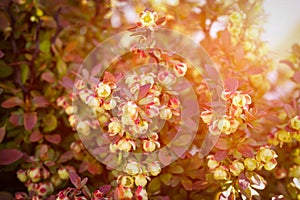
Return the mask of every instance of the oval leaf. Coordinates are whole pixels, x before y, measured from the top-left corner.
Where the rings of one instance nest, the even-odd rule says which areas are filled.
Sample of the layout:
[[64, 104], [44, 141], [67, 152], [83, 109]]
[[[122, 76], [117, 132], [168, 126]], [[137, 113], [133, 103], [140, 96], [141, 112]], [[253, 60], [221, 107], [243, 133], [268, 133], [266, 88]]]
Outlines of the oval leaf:
[[27, 112], [29, 113], [24, 113], [24, 126], [26, 130], [32, 130], [36, 124], [37, 122], [37, 113], [35, 112]]
[[23, 101], [18, 97], [12, 97], [8, 99], [3, 102], [2, 102], [1, 106], [4, 108], [12, 108], [16, 106], [23, 106]]
[[55, 144], [59, 144], [61, 141], [61, 135], [57, 134], [52, 134], [54, 135], [45, 135], [45, 139], [49, 142]]
[[21, 157], [22, 159], [23, 154], [22, 152], [16, 149], [4, 149], [0, 150], [0, 165], [8, 165], [20, 159]]

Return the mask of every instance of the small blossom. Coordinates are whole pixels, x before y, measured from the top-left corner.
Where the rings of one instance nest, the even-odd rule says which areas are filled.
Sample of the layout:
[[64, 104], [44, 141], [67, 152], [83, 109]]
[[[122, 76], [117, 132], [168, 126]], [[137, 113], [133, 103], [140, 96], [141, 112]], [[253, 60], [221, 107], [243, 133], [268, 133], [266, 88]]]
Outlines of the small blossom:
[[50, 173], [46, 168], [42, 168], [41, 171], [41, 177], [44, 179], [48, 179], [50, 177]]
[[65, 108], [68, 104], [68, 101], [67, 103], [66, 97], [62, 96], [62, 97], [57, 98], [56, 102], [57, 106]]
[[296, 116], [292, 118], [289, 123], [291, 127], [292, 128], [296, 130], [300, 130], [300, 117], [298, 116]]
[[154, 163], [149, 164], [147, 168], [149, 172], [152, 176], [156, 176], [161, 172], [161, 168], [159, 164], [156, 162], [152, 162]]
[[22, 182], [26, 182], [27, 180], [27, 174], [26, 170], [20, 169], [17, 171], [17, 178]]
[[210, 169], [214, 169], [219, 166], [219, 162], [215, 160], [216, 159], [212, 156], [208, 156], [208, 160], [207, 165]]
[[235, 176], [238, 176], [243, 170], [244, 172], [244, 167], [243, 163], [239, 162], [241, 161], [236, 160], [234, 161], [233, 161], [229, 167], [230, 172]]
[[254, 40], [258, 38], [260, 33], [259, 27], [256, 25], [252, 25], [246, 30], [245, 34], [246, 38], [251, 39], [249, 40]]
[[226, 170], [222, 167], [219, 167], [215, 169], [213, 175], [214, 179], [217, 180], [227, 180], [228, 176], [228, 174]]
[[120, 133], [121, 133], [122, 129], [122, 125], [117, 121], [113, 121], [109, 123], [108, 127], [108, 131], [110, 134], [108, 135], [113, 136], [114, 136]]
[[98, 84], [96, 88], [97, 95], [100, 97], [104, 98], [108, 97], [111, 93], [111, 87], [107, 84], [102, 82]]
[[120, 179], [120, 184], [125, 187], [129, 188], [133, 187], [134, 183], [134, 181], [132, 177], [130, 176], [122, 176]]
[[127, 164], [124, 166], [124, 171], [128, 174], [134, 176], [140, 173], [141, 171], [140, 164], [136, 162], [131, 162]]
[[259, 150], [256, 156], [257, 160], [260, 161], [264, 162], [265, 163], [272, 160], [272, 159], [277, 157], [277, 155], [274, 151], [267, 148], [263, 148]]
[[113, 99], [112, 98], [109, 102], [105, 102], [103, 105], [104, 109], [107, 110], [111, 110], [115, 108], [117, 104], [117, 102]]
[[76, 114], [78, 110], [76, 106], [67, 106], [65, 109], [66, 114], [69, 115]]
[[85, 89], [86, 85], [86, 83], [82, 80], [77, 80], [74, 85], [76, 86], [74, 87], [78, 90], [82, 90]]
[[222, 119], [217, 122], [217, 126], [218, 128], [222, 133], [229, 134], [231, 133], [231, 125], [229, 120], [225, 118]]
[[277, 164], [276, 158], [275, 160], [274, 158], [264, 164], [264, 168], [269, 171], [273, 170], [276, 166]]
[[60, 179], [65, 180], [69, 179], [69, 173], [67, 169], [65, 168], [61, 168], [59, 169], [58, 170], [58, 174]]
[[134, 141], [123, 138], [119, 140], [116, 145], [117, 145], [117, 146], [119, 150], [128, 152], [132, 149], [134, 149], [135, 151], [136, 146], [134, 142]]
[[231, 13], [229, 17], [230, 21], [234, 24], [238, 24], [242, 22], [243, 18], [243, 14], [239, 12], [235, 11]]
[[148, 200], [148, 195], [146, 190], [142, 188], [144, 187], [140, 186], [139, 186], [136, 191], [135, 194], [138, 200]]
[[172, 112], [169, 108], [165, 108], [159, 111], [161, 112], [159, 114], [161, 119], [166, 120], [168, 120], [172, 118]]
[[208, 110], [206, 110], [202, 112], [200, 116], [201, 116], [201, 118], [205, 124], [210, 124], [212, 119], [212, 111]]
[[137, 174], [139, 175], [135, 176], [135, 185], [138, 186], [142, 186], [142, 187], [146, 186], [147, 182], [147, 180], [145, 176], [146, 175], [141, 174]]
[[28, 176], [31, 180], [33, 182], [39, 182], [41, 179], [41, 172], [40, 168], [36, 168], [38, 167], [34, 168], [31, 168], [28, 172]]
[[81, 121], [77, 124], [76, 129], [80, 134], [86, 135], [85, 136], [89, 135], [91, 130], [90, 129], [89, 123], [86, 121]]
[[238, 107], [243, 107], [247, 105], [251, 104], [251, 97], [249, 95], [245, 94], [238, 94], [238, 93], [234, 95], [232, 99], [232, 104]]
[[245, 168], [250, 171], [252, 171], [256, 169], [258, 164], [256, 160], [257, 159], [251, 158], [246, 158], [244, 161]]
[[143, 27], [149, 27], [154, 26], [156, 25], [157, 13], [152, 11], [147, 10], [142, 12], [141, 11], [139, 18], [140, 16], [140, 21]]
[[187, 71], [187, 65], [184, 63], [180, 63], [182, 62], [175, 64], [174, 66], [174, 70], [175, 74], [177, 77], [181, 77], [185, 75]]
[[168, 87], [174, 84], [176, 80], [176, 77], [171, 73], [167, 71], [161, 71], [158, 73], [158, 77], [157, 77], [159, 82], [164, 86]]
[[277, 134], [277, 138], [282, 142], [288, 143], [291, 142], [292, 138], [290, 132], [289, 132], [285, 130], [278, 130], [276, 134]]
[[101, 106], [103, 102], [102, 100], [98, 98], [93, 95], [91, 95], [87, 97], [85, 102], [88, 106], [93, 107], [97, 107]]
[[151, 140], [144, 140], [143, 143], [143, 149], [147, 152], [153, 152], [156, 148], [157, 145], [155, 141]]

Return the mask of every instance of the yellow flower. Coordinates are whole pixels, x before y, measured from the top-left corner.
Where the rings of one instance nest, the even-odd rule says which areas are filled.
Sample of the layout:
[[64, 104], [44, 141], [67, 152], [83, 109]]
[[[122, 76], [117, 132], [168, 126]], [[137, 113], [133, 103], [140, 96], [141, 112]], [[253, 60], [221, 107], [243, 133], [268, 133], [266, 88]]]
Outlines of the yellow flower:
[[234, 12], [231, 13], [229, 17], [230, 21], [234, 24], [240, 24], [242, 22], [243, 18], [243, 14], [239, 12], [234, 11]]
[[271, 160], [267, 162], [264, 164], [264, 168], [269, 171], [273, 170], [273, 169], [276, 167], [277, 163], [276, 159], [271, 159]]
[[214, 157], [210, 157], [208, 160], [207, 164], [210, 169], [214, 169], [219, 166], [219, 162], [214, 159]]
[[154, 163], [149, 164], [147, 168], [149, 172], [152, 176], [156, 176], [161, 172], [161, 168], [159, 164], [156, 162], [152, 162]]
[[111, 89], [109, 85], [102, 82], [98, 84], [96, 90], [97, 93], [99, 97], [105, 98], [109, 96], [111, 93]]
[[147, 152], [153, 152], [156, 148], [156, 143], [154, 141], [150, 140], [144, 140], [143, 143], [143, 149]]
[[289, 176], [291, 177], [300, 178], [300, 166], [299, 165], [295, 165], [289, 169]]
[[132, 177], [130, 176], [122, 176], [120, 182], [122, 186], [129, 188], [133, 187], [134, 183], [134, 181]]
[[247, 94], [235, 94], [232, 99], [232, 104], [238, 107], [243, 107], [248, 104], [251, 104], [251, 97]]
[[247, 170], [252, 171], [256, 169], [258, 163], [257, 163], [256, 159], [252, 158], [247, 158], [244, 160], [244, 164]]
[[66, 114], [69, 115], [76, 114], [78, 110], [76, 106], [67, 106], [65, 109]]
[[17, 171], [17, 178], [22, 182], [26, 182], [27, 180], [27, 175], [26, 170], [20, 169]]
[[252, 42], [248, 41], [243, 41], [242, 44], [244, 51], [250, 51], [254, 50], [255, 46]]
[[251, 26], [246, 30], [245, 34], [246, 38], [251, 39], [249, 40], [253, 40], [258, 39], [260, 32], [259, 27], [257, 25], [253, 25]]
[[135, 185], [138, 186], [142, 186], [142, 187], [146, 186], [147, 182], [147, 180], [145, 176], [146, 175], [140, 174], [136, 176], [135, 177]]
[[127, 164], [124, 166], [124, 171], [128, 174], [133, 176], [139, 174], [141, 172], [141, 168], [139, 163], [135, 162], [131, 162]]
[[41, 179], [41, 173], [40, 169], [36, 167], [37, 168], [33, 168], [28, 171], [28, 176], [31, 180], [33, 182], [39, 182]]
[[79, 133], [84, 135], [86, 136], [90, 134], [90, 127], [87, 121], [81, 121], [77, 124], [76, 129]]
[[113, 99], [112, 98], [109, 102], [105, 102], [103, 105], [104, 109], [107, 110], [111, 110], [115, 108], [117, 104], [115, 100]]
[[231, 165], [229, 167], [230, 171], [234, 176], [238, 176], [243, 170], [244, 172], [244, 167], [243, 163], [242, 163], [237, 160], [236, 160], [234, 161], [233, 161]]
[[212, 117], [212, 112], [210, 110], [206, 110], [202, 112], [200, 116], [201, 116], [201, 118], [205, 124], [207, 124], [211, 123]]
[[110, 134], [108, 135], [113, 136], [114, 136], [120, 133], [122, 129], [122, 128], [121, 124], [117, 121], [113, 121], [109, 123], [108, 127], [108, 131]]
[[219, 120], [217, 124], [218, 129], [223, 133], [228, 134], [232, 133], [231, 132], [231, 125], [229, 120], [225, 118], [224, 118], [220, 120]]
[[158, 77], [157, 77], [159, 82], [163, 85], [167, 87], [168, 87], [174, 84], [176, 80], [176, 79], [175, 75], [167, 71], [161, 71], [158, 73]]
[[117, 145], [117, 146], [119, 150], [128, 152], [133, 148], [135, 151], [135, 145], [133, 141], [128, 140], [124, 138], [123, 138], [119, 140], [116, 145]]
[[92, 95], [91, 95], [87, 97], [86, 100], [86, 104], [91, 107], [99, 107], [100, 106], [100, 102], [99, 99]]
[[69, 179], [69, 173], [67, 169], [65, 168], [61, 168], [59, 169], [58, 170], [58, 174], [60, 179], [65, 180]]
[[290, 125], [293, 129], [298, 130], [300, 130], [300, 120], [299, 116], [297, 116], [293, 117], [290, 121]]
[[285, 130], [278, 130], [277, 133], [277, 138], [281, 141], [287, 143], [291, 142], [292, 138], [290, 132], [289, 132]]
[[157, 14], [154, 12], [147, 10], [145, 11], [143, 11], [140, 15], [140, 21], [143, 27], [148, 27], [157, 25], [156, 24]]
[[259, 150], [256, 156], [256, 159], [259, 161], [261, 161], [265, 163], [272, 160], [272, 159], [277, 157], [277, 155], [274, 151], [267, 148], [263, 148]]
[[160, 111], [160, 118], [164, 120], [168, 120], [172, 118], [172, 112], [169, 108], [165, 108], [161, 110]]
[[228, 177], [227, 171], [222, 167], [219, 167], [215, 169], [214, 172], [213, 176], [215, 180], [226, 180]]

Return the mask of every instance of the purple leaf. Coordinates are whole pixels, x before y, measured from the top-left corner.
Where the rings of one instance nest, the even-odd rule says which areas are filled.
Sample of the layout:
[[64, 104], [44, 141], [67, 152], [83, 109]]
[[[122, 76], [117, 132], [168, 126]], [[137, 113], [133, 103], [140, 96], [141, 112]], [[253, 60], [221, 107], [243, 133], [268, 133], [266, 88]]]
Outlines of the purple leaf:
[[35, 96], [32, 101], [36, 108], [48, 107], [47, 106], [49, 105], [49, 101], [43, 96]]
[[41, 138], [42, 140], [43, 135], [41, 134], [39, 130], [34, 130], [31, 134], [29, 139], [31, 143], [32, 142], [36, 142], [40, 140]]
[[104, 194], [108, 193], [111, 189], [111, 185], [104, 185], [99, 187], [100, 192], [102, 192]]
[[228, 78], [230, 79], [226, 79], [224, 85], [225, 83], [225, 88], [226, 88], [230, 91], [235, 92], [237, 89], [239, 85], [239, 84], [238, 80], [233, 78]]
[[149, 82], [148, 84], [142, 85], [140, 88], [138, 96], [138, 99], [141, 99], [145, 97], [149, 91], [151, 87], [151, 85]]
[[51, 135], [45, 135], [45, 139], [49, 142], [55, 144], [59, 144], [61, 141], [61, 135], [57, 134], [53, 134]]
[[74, 155], [75, 154], [71, 151], [66, 151], [68, 152], [64, 152], [63, 155], [62, 153], [58, 161], [59, 163], [63, 163], [68, 161], [72, 159]]
[[81, 183], [81, 178], [74, 172], [70, 171], [70, 175], [69, 173], [70, 177], [70, 180], [74, 186], [78, 189], [80, 189], [80, 187], [79, 187]]
[[35, 112], [27, 112], [29, 113], [24, 113], [24, 126], [26, 130], [32, 130], [36, 124], [37, 122], [37, 113]]
[[12, 97], [8, 99], [3, 102], [2, 102], [1, 106], [4, 108], [12, 108], [16, 106], [23, 106], [23, 102], [24, 103], [19, 97]]
[[20, 159], [21, 157], [22, 159], [23, 154], [22, 152], [16, 149], [4, 149], [0, 150], [0, 165], [8, 165]]

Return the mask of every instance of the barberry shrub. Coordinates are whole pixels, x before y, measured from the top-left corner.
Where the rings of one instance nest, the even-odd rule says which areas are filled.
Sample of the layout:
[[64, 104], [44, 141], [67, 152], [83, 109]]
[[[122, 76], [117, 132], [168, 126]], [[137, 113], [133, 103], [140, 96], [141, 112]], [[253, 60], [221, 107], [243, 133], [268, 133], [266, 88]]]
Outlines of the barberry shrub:
[[[0, 3], [1, 36], [0, 51], [1, 106], [0, 141], [0, 199], [55, 199], [60, 200], [77, 199], [136, 199], [140, 200], [153, 199], [273, 199], [300, 199], [300, 104], [299, 99], [300, 67], [300, 45], [292, 45], [290, 56], [279, 61], [272, 59], [265, 43], [260, 38], [265, 18], [261, 0], [253, 1], [237, 0], [221, 1], [153, 1], [103, 1], [97, 0], [59, 1], [6, 0]], [[190, 60], [179, 54], [156, 48], [157, 42], [153, 36], [160, 29], [176, 31], [184, 35], [207, 52], [195, 56], [208, 55], [216, 68], [203, 66], [209, 74], [222, 82], [217, 98], [222, 104], [222, 113], [216, 113], [214, 97], [210, 85], [205, 77]], [[129, 51], [109, 63], [109, 67], [103, 70], [101, 61], [117, 48], [113, 42], [109, 48], [97, 55], [100, 61], [94, 67], [87, 59], [94, 48], [116, 34], [126, 32], [127, 36], [122, 44], [130, 45]], [[285, 72], [286, 76], [279, 76], [276, 80], [270, 79], [268, 75], [275, 72]], [[185, 46], [184, 50], [191, 54], [195, 54], [190, 46]], [[208, 151], [203, 151], [202, 146], [211, 145]], [[166, 37], [159, 41], [171, 41]], [[81, 68], [87, 65], [91, 70]], [[174, 44], [163, 44], [170, 47]]]

